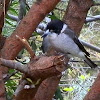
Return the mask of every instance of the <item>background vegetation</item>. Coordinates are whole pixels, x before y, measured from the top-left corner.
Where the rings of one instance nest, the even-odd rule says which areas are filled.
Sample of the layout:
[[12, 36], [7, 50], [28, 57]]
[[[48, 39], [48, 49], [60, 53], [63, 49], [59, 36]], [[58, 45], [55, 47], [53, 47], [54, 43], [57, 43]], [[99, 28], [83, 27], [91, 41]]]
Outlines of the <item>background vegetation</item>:
[[[54, 98], [55, 98], [58, 100], [77, 100], [78, 97], [78, 100], [83, 100], [84, 97], [89, 90], [97, 75], [99, 71], [98, 69], [92, 69], [78, 58], [72, 58], [69, 63], [70, 68], [66, 71], [63, 74], [63, 76], [60, 82], [58, 89], [55, 94]], [[22, 18], [27, 12], [31, 6], [34, 1], [35, 3], [35, 0], [28, 0], [24, 3], [21, 3], [20, 0], [12, 0], [10, 5], [9, 10], [5, 19], [5, 22], [3, 30], [3, 35], [7, 37], [9, 37], [11, 34], [16, 28]], [[82, 29], [81, 34], [79, 38], [83, 40], [88, 43], [90, 43], [98, 47], [100, 47], [100, 20], [96, 20], [98, 21], [94, 21], [86, 23], [85, 23], [83, 28]], [[6, 85], [7, 96], [8, 100], [12, 100], [11, 99], [16, 88], [19, 83], [18, 83], [21, 78], [21, 73], [15, 70], [11, 69], [9, 71], [8, 77], [9, 75], [10, 79], [6, 79], [5, 85]], [[62, 0], [50, 14], [45, 18], [43, 22], [41, 22], [41, 25], [45, 27], [45, 26], [49, 21], [53, 19], [57, 19], [57, 18], [62, 20], [64, 14], [66, 9], [66, 7], [68, 4], [68, 0]], [[37, 29], [34, 33], [34, 37], [32, 36], [29, 40], [29, 42], [31, 46], [36, 52], [37, 55], [42, 54], [41, 48], [41, 44], [42, 40], [40, 32], [41, 29], [37, 28]], [[18, 61], [24, 64], [29, 62], [29, 58], [30, 58], [28, 53], [26, 50], [22, 50], [19, 54], [17, 58], [16, 57], [17, 61]], [[99, 53], [88, 48], [85, 48], [90, 52], [91, 56], [92, 60], [94, 60], [99, 66], [100, 64], [100, 60], [99, 62], [100, 57], [100, 53]], [[88, 17], [92, 17], [100, 14], [100, 6], [94, 6], [89, 10], [87, 18]], [[99, 0], [95, 1], [93, 2], [98, 3]], [[20, 12], [24, 11], [23, 12], [23, 13]]]

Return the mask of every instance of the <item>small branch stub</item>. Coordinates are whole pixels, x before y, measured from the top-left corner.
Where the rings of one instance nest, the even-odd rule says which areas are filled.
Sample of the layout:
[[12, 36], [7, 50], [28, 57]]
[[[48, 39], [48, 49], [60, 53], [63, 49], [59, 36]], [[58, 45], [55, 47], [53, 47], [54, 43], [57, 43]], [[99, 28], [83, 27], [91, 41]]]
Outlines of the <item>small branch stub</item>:
[[35, 57], [35, 53], [34, 52], [27, 41], [24, 37], [22, 38], [20, 38], [17, 34], [16, 36], [22, 43], [25, 47], [29, 53], [31, 57], [31, 58]]
[[39, 58], [40, 57], [36, 58], [35, 56], [35, 58], [31, 60], [31, 62], [25, 65], [22, 65], [21, 63], [13, 61], [14, 60], [8, 60], [0, 58], [1, 64], [1, 65], [5, 66], [9, 68], [15, 69], [25, 74], [27, 78], [28, 77], [30, 78], [34, 81], [35, 81], [39, 79], [43, 79], [42, 80], [52, 76], [56, 76], [60, 74], [62, 74], [60, 73], [66, 69], [65, 62], [65, 60], [61, 60], [65, 58], [62, 56], [52, 56], [48, 57], [46, 56], [42, 56]]

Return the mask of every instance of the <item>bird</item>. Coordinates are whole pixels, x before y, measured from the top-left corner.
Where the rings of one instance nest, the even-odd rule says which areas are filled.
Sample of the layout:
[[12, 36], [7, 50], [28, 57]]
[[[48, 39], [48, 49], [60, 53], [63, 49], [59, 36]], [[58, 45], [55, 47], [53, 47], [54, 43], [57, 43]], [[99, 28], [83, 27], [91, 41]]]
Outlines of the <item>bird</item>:
[[88, 53], [78, 38], [75, 32], [71, 29], [69, 27], [66, 23], [58, 19], [54, 20], [53, 20], [47, 24], [47, 26], [43, 35], [42, 34], [43, 39], [42, 46], [43, 52], [47, 52], [49, 49], [49, 47], [51, 47], [55, 49], [56, 51], [61, 52], [61, 53], [69, 56], [73, 56], [78, 57], [82, 59], [92, 68], [96, 68], [97, 66], [94, 62], [90, 60], [89, 56], [90, 57], [89, 51]]
[[[63, 22], [58, 20], [56, 20], [54, 20], [50, 22], [47, 26], [45, 30], [46, 30], [44, 34], [42, 36], [43, 39], [41, 48], [43, 53], [50, 51], [50, 48], [53, 49], [49, 41], [49, 39], [47, 35], [48, 35], [49, 31], [50, 29], [50, 31], [54, 31], [59, 34], [61, 29], [62, 29], [63, 25]], [[56, 21], [56, 23], [60, 24], [57, 26], [55, 25], [55, 21]], [[54, 21], [54, 25], [53, 23]], [[48, 31], [48, 29], [49, 29], [49, 30]]]

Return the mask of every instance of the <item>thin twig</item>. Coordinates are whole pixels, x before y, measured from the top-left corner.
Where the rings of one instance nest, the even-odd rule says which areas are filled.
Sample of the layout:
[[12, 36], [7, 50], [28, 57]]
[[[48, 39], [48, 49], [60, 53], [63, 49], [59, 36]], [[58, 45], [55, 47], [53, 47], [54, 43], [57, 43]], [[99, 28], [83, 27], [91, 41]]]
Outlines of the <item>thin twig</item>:
[[8, 81], [10, 78], [11, 77], [15, 75], [18, 71], [16, 71], [12, 73], [7, 75], [4, 79], [4, 82]]
[[87, 17], [85, 21], [85, 23], [92, 22], [93, 21], [100, 20], [100, 15], [96, 15], [96, 16]]
[[15, 98], [17, 96], [22, 89], [24, 89], [24, 87], [27, 82], [26, 80], [22, 80], [22, 81], [18, 87], [17, 88], [14, 94]]
[[94, 3], [93, 6], [100, 6], [100, 3]]

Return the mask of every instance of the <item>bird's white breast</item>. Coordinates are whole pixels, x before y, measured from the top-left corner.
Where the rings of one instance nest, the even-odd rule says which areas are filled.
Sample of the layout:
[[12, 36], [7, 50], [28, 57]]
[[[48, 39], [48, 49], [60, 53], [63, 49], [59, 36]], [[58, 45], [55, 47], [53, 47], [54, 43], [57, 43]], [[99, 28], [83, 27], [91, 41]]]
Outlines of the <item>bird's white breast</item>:
[[48, 35], [48, 37], [50, 41], [55, 41], [53, 40], [57, 39], [58, 35], [56, 33], [52, 33]]
[[[49, 40], [52, 46], [57, 50], [64, 53], [70, 53], [75, 56], [84, 56], [84, 54], [84, 53], [80, 51], [79, 47], [78, 47], [76, 43], [75, 45], [75, 43], [70, 37], [63, 33], [62, 33], [58, 35], [55, 33], [56, 34], [51, 34], [51, 37], [50, 35]], [[80, 52], [83, 53], [83, 55], [79, 55]]]

